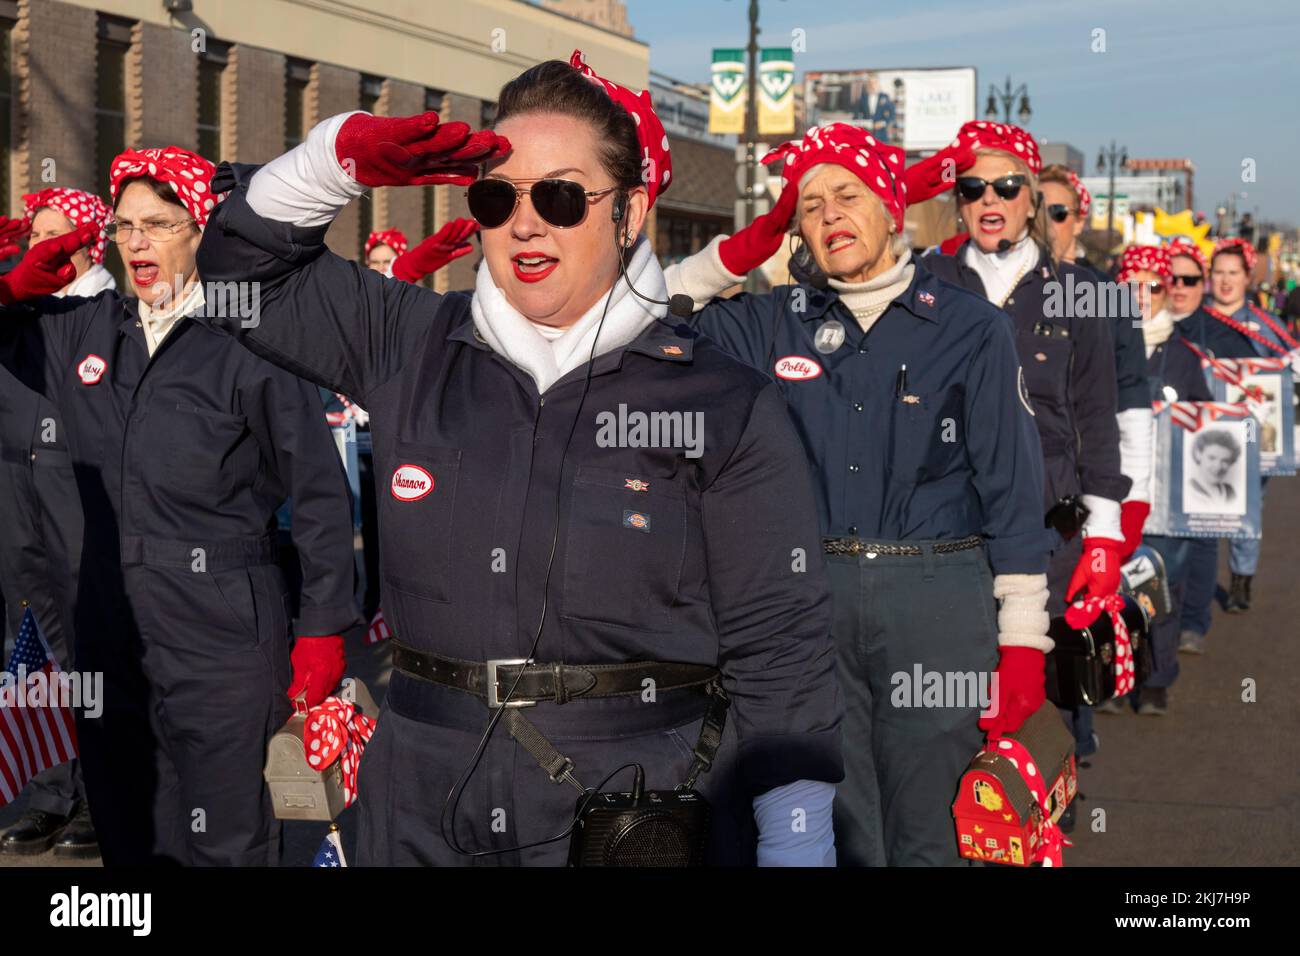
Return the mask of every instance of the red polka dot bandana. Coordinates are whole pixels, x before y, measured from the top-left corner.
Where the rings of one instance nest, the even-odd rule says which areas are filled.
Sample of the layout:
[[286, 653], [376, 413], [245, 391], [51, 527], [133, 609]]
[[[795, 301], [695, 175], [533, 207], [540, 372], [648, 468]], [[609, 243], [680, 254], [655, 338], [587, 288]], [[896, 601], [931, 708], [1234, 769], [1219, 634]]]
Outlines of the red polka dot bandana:
[[658, 195], [667, 189], [671, 180], [672, 168], [668, 137], [653, 107], [651, 97], [647, 90], [637, 94], [596, 74], [586, 63], [581, 50], [575, 50], [570, 59], [570, 65], [592, 81], [602, 85], [613, 100], [630, 113], [636, 125], [636, 135], [642, 151], [642, 178], [648, 192], [649, 204], [652, 206]]
[[989, 121], [970, 121], [963, 125], [952, 145], [957, 147], [962, 139], [970, 140], [969, 145], [975, 149], [992, 149], [1006, 152], [1022, 160], [1034, 175], [1040, 174], [1043, 166], [1037, 143], [1027, 132], [1017, 126]]
[[1132, 650], [1132, 640], [1122, 614], [1125, 605], [1124, 598], [1117, 593], [1102, 597], [1091, 597], [1073, 603], [1065, 612], [1066, 623], [1072, 628], [1080, 630], [1089, 627], [1104, 611], [1109, 615], [1115, 639], [1114, 669], [1116, 682], [1115, 696], [1121, 697], [1131, 692], [1135, 685], [1135, 668]]
[[60, 187], [45, 189], [35, 193], [26, 194], [22, 197], [25, 204], [27, 221], [31, 222], [41, 208], [51, 208], [62, 214], [76, 226], [89, 222], [98, 226], [96, 241], [89, 251], [93, 263], [100, 264], [104, 261], [107, 239], [105, 230], [113, 218], [112, 211], [99, 197], [84, 191]]
[[810, 128], [802, 140], [783, 143], [765, 155], [762, 163], [771, 164], [783, 159], [782, 186], [797, 186], [804, 173], [815, 166], [824, 163], [840, 165], [856, 175], [884, 203], [898, 230], [902, 232], [906, 202], [906, 186], [903, 180], [905, 154], [902, 149], [882, 143], [862, 128], [841, 122]]
[[1171, 260], [1177, 256], [1186, 256], [1194, 259], [1200, 267], [1203, 278], [1208, 272], [1208, 263], [1198, 244], [1180, 238], [1172, 241], [1166, 247]]
[[170, 185], [181, 203], [200, 227], [205, 226], [210, 214], [221, 197], [212, 195], [210, 185], [216, 167], [211, 162], [185, 149], [175, 146], [140, 150], [128, 150], [118, 155], [113, 161], [110, 168], [111, 198], [116, 202], [121, 184], [127, 180], [140, 177], [148, 178]]
[[386, 230], [370, 232], [364, 247], [364, 254], [367, 258], [374, 247], [381, 244], [389, 246], [398, 256], [407, 252], [409, 247], [408, 240], [404, 233], [397, 229], [390, 229]]
[[1067, 176], [1076, 194], [1078, 202], [1078, 213], [1080, 217], [1088, 216], [1091, 204], [1091, 195], [1078, 176], [1071, 170], [1066, 170]]
[[340, 758], [343, 782], [344, 806], [351, 806], [357, 795], [356, 781], [360, 758], [375, 730], [375, 720], [358, 712], [354, 704], [336, 697], [329, 697], [307, 714], [303, 737], [304, 753], [309, 766], [319, 772], [325, 770]]
[[1164, 247], [1149, 245], [1130, 245], [1122, 252], [1116, 278], [1118, 282], [1126, 282], [1139, 271], [1150, 271], [1167, 283], [1172, 281], [1171, 260], [1169, 250]]
[[1251, 243], [1239, 237], [1222, 238], [1216, 243], [1214, 251], [1216, 257], [1221, 251], [1228, 250], [1240, 251], [1245, 260], [1247, 274], [1253, 272], [1257, 259], [1257, 252]]

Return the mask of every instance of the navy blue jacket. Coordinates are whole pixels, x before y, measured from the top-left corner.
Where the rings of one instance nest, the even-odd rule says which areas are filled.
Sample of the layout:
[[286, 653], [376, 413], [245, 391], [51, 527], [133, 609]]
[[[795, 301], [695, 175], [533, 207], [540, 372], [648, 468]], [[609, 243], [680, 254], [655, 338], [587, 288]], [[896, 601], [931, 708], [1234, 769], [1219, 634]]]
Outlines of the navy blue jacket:
[[[1006, 316], [985, 301], [934, 277], [919, 260], [911, 283], [865, 334], [833, 289], [822, 291], [808, 285], [776, 287], [771, 293], [713, 300], [695, 315], [696, 328], [746, 363], [776, 377], [815, 470], [821, 526], [825, 535], [890, 540], [951, 539], [985, 535], [994, 573], [1043, 573], [1052, 540], [1044, 532], [1041, 506], [1042, 456], [1032, 416], [1021, 394], [1019, 365]], [[829, 324], [842, 330], [838, 346], [828, 353], [818, 346], [818, 332]], [[905, 388], [899, 388], [902, 365], [907, 367]]]
[[[1139, 323], [1119, 309], [1119, 314], [1113, 316], [1113, 333], [1115, 348], [1118, 396], [1117, 403], [1119, 411], [1148, 407], [1147, 397], [1148, 391], [1145, 348]], [[1114, 281], [1086, 260], [1075, 260], [1075, 267], [1088, 271], [1098, 283]]]
[[[1178, 323], [1179, 329], [1197, 345], [1218, 358], [1232, 358], [1281, 357], [1282, 353], [1272, 349], [1216, 319], [1202, 307]], [[1230, 317], [1262, 335], [1266, 339], [1276, 342], [1285, 349], [1285, 344], [1280, 342], [1274, 331], [1255, 317], [1246, 305]], [[1280, 326], [1284, 323], [1275, 318]]]
[[[1049, 508], [1059, 497], [1080, 492], [1122, 502], [1132, 483], [1122, 474], [1120, 465], [1117, 386], [1113, 323], [1107, 316], [1085, 318], [1071, 315], [1068, 306], [1063, 316], [1048, 308], [1049, 296], [1064, 296], [1051, 282], [1076, 292], [1095, 280], [1091, 272], [1062, 262], [1052, 267], [1040, 250], [1039, 264], [1025, 274], [1004, 305], [1014, 324], [1016, 342], [1044, 453], [1048, 460], [1045, 505]], [[936, 275], [987, 299], [981, 277], [964, 262], [965, 245], [954, 256], [930, 255], [925, 260]]]
[[[1166, 342], [1156, 347], [1147, 361], [1147, 372], [1152, 391], [1152, 400], [1173, 401], [1213, 401], [1213, 396], [1201, 367], [1200, 359], [1188, 346], [1188, 339], [1183, 335], [1180, 322]], [[1165, 392], [1165, 388], [1172, 389], [1172, 394]]]
[[[628, 346], [596, 356], [584, 400], [585, 366], [571, 371], [539, 396], [530, 376], [487, 346], [474, 327], [467, 293], [445, 295], [382, 276], [328, 251], [323, 228], [300, 228], [260, 217], [246, 203], [251, 166], [221, 167], [212, 189], [234, 189], [209, 222], [197, 258], [204, 279], [260, 282], [260, 323], [246, 329], [238, 319], [209, 319], [267, 360], [359, 402], [369, 413], [378, 491], [384, 615], [404, 645], [472, 662], [526, 656], [547, 606], [535, 660], [542, 662], [676, 661], [718, 666], [732, 701], [729, 723], [738, 733], [740, 771], [755, 793], [801, 779], [838, 780], [842, 775], [839, 746], [840, 702], [830, 635], [830, 605], [807, 463], [779, 392], [769, 381], [685, 328], [655, 322]], [[696, 456], [642, 431], [601, 429], [604, 420], [673, 413], [703, 416], [703, 442]]]
[[128, 609], [120, 605], [123, 563], [175, 560], [199, 546], [211, 553], [249, 548], [274, 532], [274, 512], [287, 496], [294, 501], [294, 535], [304, 579], [297, 634], [335, 635], [360, 622], [355, 605], [350, 494], [316, 389], [239, 348], [233, 341], [190, 317], [180, 320], [150, 358], [134, 300], [109, 290], [91, 298], [46, 298], [0, 312], [0, 359], [56, 405], [62, 413], [86, 523], [81, 580], [83, 603], [119, 622]]

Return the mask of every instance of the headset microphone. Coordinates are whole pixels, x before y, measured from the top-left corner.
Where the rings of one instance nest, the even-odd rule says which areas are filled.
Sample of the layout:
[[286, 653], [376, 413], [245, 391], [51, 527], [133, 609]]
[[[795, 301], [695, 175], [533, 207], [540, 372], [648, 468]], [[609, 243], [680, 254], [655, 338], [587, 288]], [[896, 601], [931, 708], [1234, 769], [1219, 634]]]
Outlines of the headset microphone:
[[997, 251], [1001, 253], [1005, 252], [1012, 248], [1013, 244], [1010, 240], [1004, 238], [998, 241], [997, 246]]
[[[639, 292], [633, 285], [626, 271], [622, 247], [618, 243], [618, 235], [616, 228], [615, 237], [620, 272], [630, 291], [636, 296], [646, 302], [667, 306], [669, 313], [678, 318], [689, 319], [695, 311], [695, 302], [690, 296], [680, 293], [672, 295], [668, 301], [654, 299]], [[615, 224], [621, 223], [626, 214], [627, 194], [621, 191], [615, 194], [610, 217]]]

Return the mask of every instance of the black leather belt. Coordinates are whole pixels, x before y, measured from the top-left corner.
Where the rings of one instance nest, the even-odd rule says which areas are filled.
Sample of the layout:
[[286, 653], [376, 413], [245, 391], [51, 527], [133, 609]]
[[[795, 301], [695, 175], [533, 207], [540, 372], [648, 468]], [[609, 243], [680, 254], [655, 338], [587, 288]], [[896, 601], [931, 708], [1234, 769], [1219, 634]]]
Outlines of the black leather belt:
[[[875, 542], [857, 538], [824, 538], [823, 547], [826, 554], [857, 556], [862, 554], [871, 555], [881, 554], [907, 556], [922, 556], [924, 551], [919, 545], [885, 542]], [[931, 547], [934, 553], [953, 553], [980, 547], [984, 540], [979, 536], [971, 536], [967, 538], [937, 542]]]
[[718, 669], [705, 665], [663, 662], [630, 662], [615, 664], [594, 664], [532, 663], [518, 659], [500, 659], [481, 662], [447, 658], [414, 650], [394, 640], [392, 644], [392, 661], [394, 668], [412, 677], [473, 694], [484, 699], [489, 707], [502, 707], [502, 698], [514, 687], [507, 706], [530, 706], [540, 701], [553, 701], [560, 704], [573, 700], [640, 695], [645, 691], [645, 679], [653, 680], [656, 693], [687, 689], [708, 695], [707, 686], [718, 677]]

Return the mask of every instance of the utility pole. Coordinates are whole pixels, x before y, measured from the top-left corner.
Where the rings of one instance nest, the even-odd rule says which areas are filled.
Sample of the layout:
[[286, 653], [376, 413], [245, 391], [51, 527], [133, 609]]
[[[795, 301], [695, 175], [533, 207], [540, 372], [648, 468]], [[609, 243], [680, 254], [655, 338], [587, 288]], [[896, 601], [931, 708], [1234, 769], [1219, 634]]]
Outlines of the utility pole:
[[[759, 8], [758, 0], [749, 0], [749, 37], [747, 51], [747, 94], [744, 135], [745, 139], [745, 194], [744, 199], [745, 225], [751, 224], [756, 217], [755, 187], [756, 175], [756, 147], [758, 136], [758, 36], [760, 31], [758, 26]], [[746, 278], [745, 286], [748, 291], [756, 292], [758, 288], [757, 278], [752, 271]]]
[[1107, 211], [1107, 235], [1106, 240], [1109, 245], [1107, 251], [1110, 252], [1114, 242], [1112, 237], [1114, 220], [1115, 198], [1115, 184], [1116, 170], [1127, 164], [1127, 152], [1126, 147], [1117, 147], [1113, 139], [1108, 150], [1103, 146], [1098, 158], [1098, 173], [1104, 173], [1109, 171], [1109, 195]]
[[1013, 89], [1009, 75], [1006, 80], [1005, 89], [1001, 91], [991, 84], [989, 91], [989, 96], [986, 107], [986, 115], [996, 118], [998, 113], [998, 105], [1000, 101], [1003, 112], [1003, 120], [1006, 124], [1011, 125], [1011, 109], [1016, 97], [1020, 98], [1018, 117], [1022, 126], [1027, 126], [1032, 114], [1029, 101], [1027, 85], [1023, 83]]

